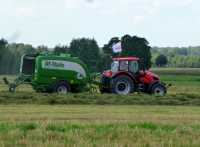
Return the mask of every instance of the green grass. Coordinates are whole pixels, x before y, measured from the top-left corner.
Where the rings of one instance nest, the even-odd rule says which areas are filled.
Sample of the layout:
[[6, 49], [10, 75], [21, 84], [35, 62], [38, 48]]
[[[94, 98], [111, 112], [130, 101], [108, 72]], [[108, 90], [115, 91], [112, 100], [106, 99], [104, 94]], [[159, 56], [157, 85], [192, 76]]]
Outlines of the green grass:
[[106, 94], [103, 95], [99, 94], [84, 93], [76, 94], [68, 94], [67, 96], [63, 95], [49, 94], [41, 94], [29, 92], [18, 92], [14, 94], [12, 93], [5, 92], [1, 92], [0, 95], [0, 104], [41, 104], [54, 105], [58, 104], [63, 105], [76, 104], [82, 104], [86, 105], [90, 104], [97, 105], [193, 105], [198, 106], [200, 105], [200, 101], [199, 94], [185, 93], [179, 93], [169, 94], [163, 97], [157, 97], [149, 95], [139, 94], [134, 94], [127, 96], [112, 95]]
[[200, 74], [200, 68], [154, 68], [151, 70], [159, 74], [170, 75], [170, 74], [175, 75], [193, 75], [191, 76], [195, 75], [199, 76]]
[[[11, 93], [7, 92], [7, 87], [0, 79], [0, 146], [10, 147], [37, 146], [60, 147], [64, 146], [99, 147], [105, 146], [114, 147], [118, 146], [127, 147], [137, 146], [146, 147], [153, 147], [157, 146], [166, 147], [200, 147], [200, 116], [200, 108], [195, 106], [200, 106], [200, 82], [199, 69], [181, 69], [156, 69], [155, 72], [159, 74], [162, 80], [167, 83], [174, 85], [168, 89], [168, 94], [163, 97], [157, 97], [150, 95], [140, 94], [136, 93], [128, 96], [123, 96], [108, 94], [103, 95], [96, 93], [85, 93], [62, 95], [39, 93], [34, 92], [30, 86], [23, 85], [18, 88], [16, 93]], [[13, 76], [9, 76], [9, 79], [13, 79]]]
[[[190, 74], [184, 74], [180, 75], [174, 74], [177, 72], [176, 69], [170, 69], [166, 68], [167, 69], [154, 69], [155, 72], [159, 74], [161, 78], [164, 82], [172, 84], [172, 86], [168, 90], [168, 94], [163, 97], [157, 97], [149, 95], [135, 93], [131, 95], [127, 96], [123, 96], [107, 94], [100, 94], [96, 92], [92, 93], [84, 93], [63, 95], [49, 94], [43, 94], [34, 92], [29, 85], [23, 85], [17, 88], [17, 92], [15, 94], [7, 92], [8, 88], [7, 85], [4, 85], [2, 80], [0, 80], [0, 104], [49, 104], [53, 105], [58, 104], [98, 104], [103, 105], [107, 104], [112, 105], [110, 104], [125, 105], [129, 104], [136, 105], [193, 105], [200, 105], [200, 75], [197, 75], [199, 69], [188, 69]], [[9, 76], [9, 80], [13, 80], [14, 76]], [[191, 70], [196, 74], [191, 75]], [[177, 69], [180, 73], [181, 69]], [[185, 71], [185, 69], [181, 70]], [[0, 77], [2, 79], [2, 78], [4, 76]]]
[[78, 105], [74, 106], [70, 105], [66, 106], [58, 105], [54, 106], [40, 105], [0, 105], [0, 146], [52, 146], [56, 147], [65, 146], [95, 146], [99, 147], [104, 146], [147, 146], [151, 147], [158, 146], [200, 146], [200, 125], [199, 123], [200, 119], [199, 115], [200, 111], [200, 107], [184, 107], [162, 106], [108, 106], [96, 106], [92, 105], [88, 106]]

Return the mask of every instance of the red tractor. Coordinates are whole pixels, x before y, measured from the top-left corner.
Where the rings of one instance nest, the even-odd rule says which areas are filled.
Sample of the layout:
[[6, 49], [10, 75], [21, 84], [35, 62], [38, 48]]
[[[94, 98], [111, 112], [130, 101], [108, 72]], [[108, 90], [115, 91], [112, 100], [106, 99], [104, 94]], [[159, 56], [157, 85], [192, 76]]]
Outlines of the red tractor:
[[114, 93], [124, 95], [128, 95], [126, 94], [137, 92], [142, 92], [150, 94], [154, 94], [162, 96], [166, 94], [167, 90], [166, 84], [161, 82], [159, 76], [158, 76], [150, 71], [146, 70], [140, 70], [139, 63], [140, 63], [140, 59], [136, 57], [116, 57], [118, 58], [113, 58], [113, 62], [111, 66], [111, 70], [105, 71], [103, 73], [101, 77], [101, 82], [100, 91], [103, 93]]

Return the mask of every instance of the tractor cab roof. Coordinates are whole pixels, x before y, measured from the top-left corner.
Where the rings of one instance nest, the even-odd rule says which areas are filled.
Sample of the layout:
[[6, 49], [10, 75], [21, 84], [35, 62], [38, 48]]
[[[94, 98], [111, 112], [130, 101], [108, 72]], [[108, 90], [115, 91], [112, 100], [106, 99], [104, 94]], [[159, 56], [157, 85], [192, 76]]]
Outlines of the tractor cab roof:
[[112, 59], [114, 60], [112, 61], [139, 61], [139, 58], [135, 57], [117, 57]]

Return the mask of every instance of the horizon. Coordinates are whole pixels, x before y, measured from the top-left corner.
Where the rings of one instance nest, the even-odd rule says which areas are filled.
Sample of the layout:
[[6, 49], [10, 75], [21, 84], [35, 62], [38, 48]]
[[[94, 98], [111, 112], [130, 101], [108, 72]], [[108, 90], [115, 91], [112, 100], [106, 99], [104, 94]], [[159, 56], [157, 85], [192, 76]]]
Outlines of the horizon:
[[[29, 43], [21, 42], [8, 42], [8, 44], [21, 44], [30, 45], [34, 47], [35, 48], [39, 47], [40, 46], [44, 46], [48, 48], [48, 49], [52, 49], [56, 47], [57, 46], [68, 46], [69, 48], [70, 43], [66, 44], [55, 44], [54, 46], [50, 46], [43, 44], [38, 45], [34, 45]], [[190, 46], [191, 45], [187, 46], [152, 46], [150, 45], [151, 48], [188, 48], [193, 47], [191, 48], [200, 47], [200, 45]], [[98, 42], [99, 41], [94, 38], [86, 38], [89, 39], [95, 39], [95, 40], [97, 43], [99, 47], [99, 48], [103, 48], [103, 46], [100, 46]], [[9, 41], [5, 39], [6, 38], [1, 37], [0, 39], [4, 39], [7, 41]], [[81, 39], [79, 38], [72, 38], [75, 39]], [[108, 42], [104, 44], [104, 45], [108, 43]], [[85, 38], [84, 36], [83, 38]]]

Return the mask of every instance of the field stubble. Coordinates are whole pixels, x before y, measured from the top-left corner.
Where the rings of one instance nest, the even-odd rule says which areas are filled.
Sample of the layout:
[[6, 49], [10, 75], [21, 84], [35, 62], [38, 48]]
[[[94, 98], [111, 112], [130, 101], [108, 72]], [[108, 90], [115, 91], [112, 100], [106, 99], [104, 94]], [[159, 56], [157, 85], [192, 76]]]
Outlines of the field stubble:
[[200, 108], [194, 107], [152, 106], [142, 107], [144, 106], [96, 106], [92, 105], [88, 106], [78, 105], [74, 106], [70, 105], [66, 106], [62, 105], [51, 106], [43, 105], [9, 105], [9, 106], [0, 106], [0, 145], [5, 146], [74, 146], [114, 146], [148, 146], [152, 147], [157, 146], [200, 146], [200, 140], [199, 138], [200, 134], [200, 116], [199, 118]]
[[[7, 92], [7, 87], [0, 79], [0, 146], [12, 147], [15, 146], [50, 146], [54, 147], [71, 146], [98, 146], [96, 147], [109, 146], [115, 147], [118, 146], [141, 146], [145, 147], [166, 146], [187, 147], [189, 146], [200, 147], [200, 108], [191, 105], [200, 105], [200, 76], [195, 72], [191, 70], [189, 74], [179, 74], [182, 72], [173, 71], [165, 69], [165, 72], [157, 70], [156, 72], [161, 75], [162, 80], [173, 85], [168, 91], [167, 95], [163, 97], [158, 97], [141, 94], [135, 94], [127, 96], [121, 96], [106, 94], [105, 95], [90, 93], [70, 94], [65, 96], [61, 95], [34, 93], [30, 86], [23, 85], [18, 88], [16, 93], [11, 93]], [[167, 105], [188, 105], [186, 106], [165, 106]], [[15, 77], [11, 76], [8, 78], [12, 79]], [[165, 105], [163, 106], [155, 106], [157, 105]], [[144, 105], [142, 106], [135, 106], [137, 105]]]
[[[0, 80], [0, 103], [3, 104], [25, 104], [23, 103], [30, 104], [102, 104], [100, 105], [107, 104], [112, 104], [125, 105], [129, 104], [152, 105], [200, 105], [200, 70], [194, 69], [187, 69], [189, 70], [182, 69], [182, 73], [180, 69], [170, 69], [154, 69], [154, 72], [158, 73], [164, 82], [173, 85], [168, 90], [168, 94], [163, 97], [157, 97], [140, 93], [135, 93], [128, 96], [123, 96], [107, 94], [101, 94], [94, 92], [92, 93], [88, 92], [76, 94], [69, 94], [65, 96], [61, 95], [43, 93], [37, 93], [32, 90], [31, 86], [27, 85], [22, 85], [17, 88], [17, 92], [15, 94], [7, 92], [8, 90], [7, 85], [3, 84], [2, 80]], [[11, 81], [13, 80], [14, 76], [8, 76]], [[2, 79], [3, 76], [0, 77]]]

